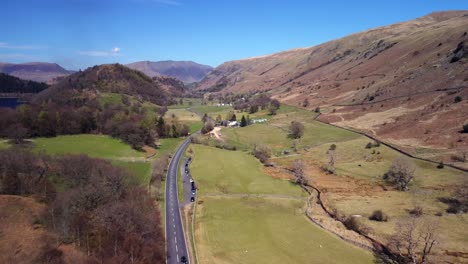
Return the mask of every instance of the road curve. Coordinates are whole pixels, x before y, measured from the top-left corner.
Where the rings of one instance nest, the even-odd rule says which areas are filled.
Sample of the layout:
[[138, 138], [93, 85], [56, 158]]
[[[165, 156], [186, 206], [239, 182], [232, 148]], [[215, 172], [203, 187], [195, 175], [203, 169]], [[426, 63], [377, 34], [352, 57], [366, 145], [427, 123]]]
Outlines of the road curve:
[[177, 186], [177, 176], [180, 160], [187, 146], [190, 142], [190, 136], [181, 145], [173, 156], [169, 166], [166, 181], [165, 204], [166, 251], [167, 255], [166, 263], [170, 264], [177, 263], [181, 263], [181, 259], [183, 255], [187, 259], [187, 263], [189, 263], [189, 257], [186, 245], [184, 229], [181, 218]]

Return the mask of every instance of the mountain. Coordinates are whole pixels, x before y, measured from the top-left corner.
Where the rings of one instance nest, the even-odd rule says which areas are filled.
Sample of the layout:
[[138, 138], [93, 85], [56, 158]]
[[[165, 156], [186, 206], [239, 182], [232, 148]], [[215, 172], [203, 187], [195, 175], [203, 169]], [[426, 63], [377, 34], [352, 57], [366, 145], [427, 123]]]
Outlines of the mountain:
[[48, 85], [44, 83], [40, 83], [32, 81], [24, 80], [18, 78], [4, 73], [0, 73], [0, 93], [37, 93], [42, 91], [48, 88]]
[[203, 65], [190, 61], [160, 61], [156, 62], [148, 61], [140, 61], [125, 65], [130, 68], [141, 71], [147, 75], [151, 77], [160, 76], [167, 76], [176, 78], [181, 80], [185, 83], [190, 83], [197, 82], [201, 80], [212, 70], [212, 66]]
[[184, 92], [184, 86], [182, 82], [176, 79], [168, 77], [159, 77], [151, 78], [140, 72], [119, 64], [106, 64], [92, 67], [63, 78], [49, 89], [41, 93], [37, 97], [38, 100], [52, 100], [58, 103], [66, 104], [70, 103], [75, 104], [99, 97], [103, 93], [116, 93], [130, 95], [142, 101], [149, 101], [159, 105], [165, 105], [169, 103], [172, 96], [177, 96]]
[[[468, 107], [468, 11], [450, 11], [433, 13], [417, 19], [358, 33], [312, 47], [296, 49], [265, 56], [227, 62], [212, 70], [198, 85], [195, 89], [201, 92], [213, 92], [217, 94], [267, 92], [284, 103], [303, 107], [312, 110], [319, 106], [323, 113], [320, 119], [340, 126], [352, 128], [371, 134], [426, 157], [432, 157], [439, 151], [448, 153], [466, 150], [468, 146], [468, 135], [459, 133], [463, 124], [467, 123]], [[438, 149], [435, 152], [424, 149]]]
[[52, 83], [55, 78], [69, 75], [72, 71], [68, 71], [57, 64], [53, 63], [35, 62], [20, 64], [4, 63], [0, 63], [0, 72], [4, 73], [26, 80], [30, 80], [39, 82]]

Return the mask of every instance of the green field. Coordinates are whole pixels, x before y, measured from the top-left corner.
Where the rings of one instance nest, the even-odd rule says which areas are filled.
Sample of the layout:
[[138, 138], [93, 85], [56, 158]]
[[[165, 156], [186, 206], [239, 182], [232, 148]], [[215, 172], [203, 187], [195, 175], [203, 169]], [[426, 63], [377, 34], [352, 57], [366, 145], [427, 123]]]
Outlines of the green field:
[[[201, 105], [202, 99], [198, 98], [183, 98], [183, 104], [177, 104], [168, 106], [168, 109], [185, 109], [194, 106]], [[176, 98], [176, 99], [179, 103], [180, 98]]]
[[270, 199], [251, 197], [245, 198], [203, 198], [203, 204], [198, 206], [196, 224], [196, 242], [198, 258], [200, 263], [336, 263], [373, 263], [372, 253], [352, 246], [312, 224], [302, 213], [303, 201], [284, 199]]
[[305, 195], [302, 190], [288, 181], [282, 180], [274, 180], [262, 171], [262, 164], [252, 156], [246, 153], [237, 151], [227, 151], [200, 145], [192, 145], [191, 147], [194, 152], [194, 161], [190, 166], [192, 174], [199, 186], [199, 195], [210, 194], [280, 194], [300, 197]]
[[371, 253], [355, 247], [342, 241], [312, 224], [303, 214], [306, 196], [302, 189], [286, 180], [273, 179], [264, 172], [260, 163], [252, 156], [244, 152], [222, 150], [200, 145], [192, 145], [194, 161], [191, 165], [191, 171], [199, 189], [195, 231], [196, 250], [200, 263], [372, 263], [373, 257]]
[[133, 149], [127, 144], [118, 139], [114, 139], [109, 136], [92, 135], [84, 134], [82, 135], [61, 136], [50, 138], [40, 138], [34, 139], [34, 147], [33, 151], [38, 152], [43, 152], [47, 154], [54, 155], [77, 154], [85, 154], [91, 157], [110, 159], [126, 160], [130, 161], [141, 160], [146, 156], [143, 152], [139, 152]]
[[5, 149], [9, 147], [9, 145], [7, 141], [8, 140], [0, 140], [0, 150], [3, 149]]
[[190, 133], [194, 133], [201, 129], [203, 125], [203, 124], [200, 117], [196, 114], [185, 109], [177, 108], [173, 109], [169, 109], [166, 114], [166, 118], [171, 119], [169, 118], [176, 117], [181, 123], [186, 124], [190, 127]]

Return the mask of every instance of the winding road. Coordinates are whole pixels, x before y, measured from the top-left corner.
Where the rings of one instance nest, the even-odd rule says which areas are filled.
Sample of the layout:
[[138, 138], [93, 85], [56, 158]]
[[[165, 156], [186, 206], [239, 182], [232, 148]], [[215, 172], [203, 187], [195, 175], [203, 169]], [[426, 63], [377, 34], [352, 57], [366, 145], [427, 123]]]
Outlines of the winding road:
[[182, 222], [179, 203], [177, 185], [177, 174], [181, 158], [188, 144], [190, 144], [190, 137], [183, 142], [174, 155], [170, 163], [166, 181], [165, 204], [165, 216], [166, 238], [166, 246], [167, 258], [166, 263], [170, 264], [177, 263], [181, 263], [182, 257], [186, 258], [187, 263], [189, 263], [189, 258], [186, 244], [184, 228]]

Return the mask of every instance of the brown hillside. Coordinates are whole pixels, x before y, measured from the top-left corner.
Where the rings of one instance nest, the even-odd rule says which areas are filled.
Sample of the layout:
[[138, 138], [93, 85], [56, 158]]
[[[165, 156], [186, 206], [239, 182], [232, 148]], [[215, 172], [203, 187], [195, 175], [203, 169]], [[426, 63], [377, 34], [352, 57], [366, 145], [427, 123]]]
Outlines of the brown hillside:
[[[0, 238], [0, 263], [52, 263], [44, 260], [49, 259], [50, 261], [62, 259], [65, 263], [85, 263], [86, 256], [76, 249], [69, 245], [56, 248], [57, 242], [56, 236], [48, 232], [40, 221], [41, 217], [45, 210], [45, 205], [38, 203], [31, 198], [9, 195], [0, 195]], [[55, 248], [58, 249], [55, 253], [51, 250]], [[51, 259], [52, 255], [56, 258]]]
[[[315, 109], [318, 105], [324, 113], [321, 120], [371, 133], [383, 139], [409, 149], [422, 156], [434, 158], [442, 153], [459, 152], [468, 148], [468, 135], [459, 133], [463, 124], [468, 123], [468, 11], [452, 11], [435, 13], [410, 21], [374, 29], [352, 35], [313, 47], [287, 51], [271, 55], [227, 62], [216, 68], [198, 85], [197, 89], [206, 91], [242, 93], [260, 91], [270, 92], [274, 97], [287, 104], [302, 106], [306, 97], [310, 103], [306, 108]], [[461, 102], [455, 103], [456, 96], [461, 97]], [[433, 149], [439, 149], [435, 155]], [[430, 152], [423, 149], [430, 148]]]

